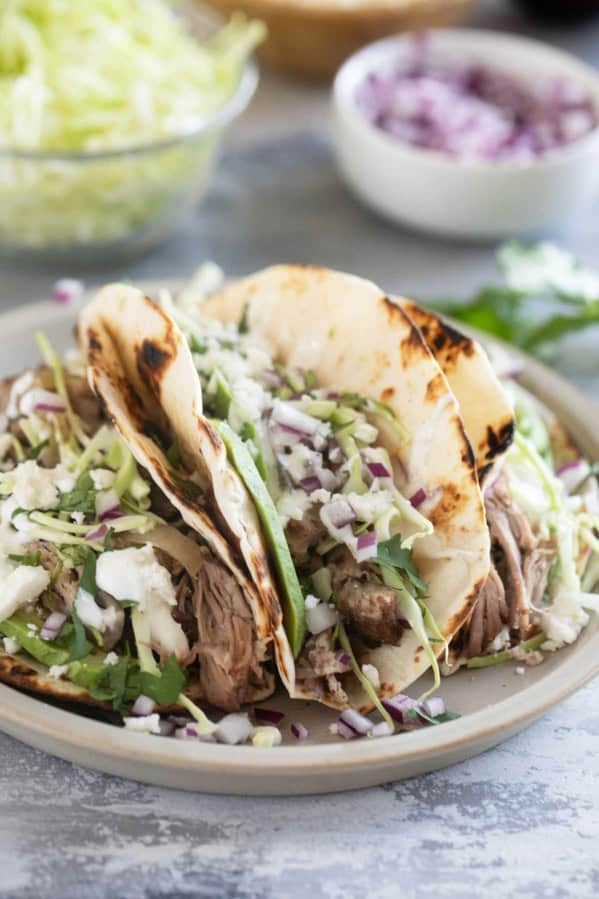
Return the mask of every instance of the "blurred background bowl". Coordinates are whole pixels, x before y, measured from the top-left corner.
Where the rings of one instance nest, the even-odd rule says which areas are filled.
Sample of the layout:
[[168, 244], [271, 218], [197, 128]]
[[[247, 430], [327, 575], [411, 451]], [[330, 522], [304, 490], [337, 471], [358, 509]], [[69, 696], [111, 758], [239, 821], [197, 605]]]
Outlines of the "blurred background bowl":
[[322, 79], [332, 76], [346, 59], [362, 46], [386, 36], [404, 31], [453, 25], [463, 19], [474, 6], [474, 0], [209, 0], [211, 5], [227, 16], [240, 9], [251, 18], [261, 19], [268, 27], [268, 40], [258, 49], [258, 56], [273, 67], [294, 74], [314, 79]]
[[[558, 229], [589, 208], [599, 189], [599, 126], [578, 140], [528, 160], [457, 158], [438, 151], [415, 146], [392, 136], [370, 122], [356, 104], [356, 91], [367, 76], [391, 61], [404, 59], [410, 51], [411, 36], [389, 38], [366, 47], [347, 61], [336, 77], [333, 94], [335, 149], [341, 173], [356, 195], [366, 204], [392, 221], [442, 236], [486, 240], [544, 233], [550, 228]], [[473, 61], [526, 82], [536, 78], [563, 78], [583, 88], [591, 99], [599, 117], [599, 76], [595, 70], [567, 53], [534, 40], [489, 31], [465, 29], [429, 32], [431, 59], [438, 52], [443, 60], [454, 61], [457, 66]]]
[[[0, 256], [17, 263], [85, 267], [129, 258], [141, 254], [167, 237], [194, 209], [205, 191], [225, 128], [245, 109], [256, 89], [258, 78], [256, 65], [250, 59], [243, 68], [235, 91], [214, 114], [181, 133], [157, 142], [98, 152], [23, 151], [0, 148]], [[200, 40], [210, 37], [224, 22], [212, 10], [197, 5], [188, 15], [189, 29]]]

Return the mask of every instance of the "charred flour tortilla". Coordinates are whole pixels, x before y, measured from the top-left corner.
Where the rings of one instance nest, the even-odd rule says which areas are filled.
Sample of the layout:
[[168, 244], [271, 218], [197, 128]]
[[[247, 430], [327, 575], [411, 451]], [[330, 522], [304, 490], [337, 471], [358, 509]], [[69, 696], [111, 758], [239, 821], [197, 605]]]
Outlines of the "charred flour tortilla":
[[429, 349], [442, 369], [452, 390], [458, 401], [466, 430], [474, 451], [480, 482], [484, 480], [494, 463], [510, 446], [514, 433], [514, 419], [511, 404], [483, 348], [473, 339], [463, 334], [434, 314], [403, 298], [396, 300], [420, 331]]
[[[42, 335], [39, 342], [47, 364], [0, 383], [3, 428], [0, 439], [0, 679], [15, 686], [58, 699], [114, 708], [125, 716], [141, 695], [142, 721], [134, 722], [137, 729], [159, 727], [151, 708], [164, 709], [184, 706], [203, 728], [213, 727], [195, 703], [199, 701], [230, 711], [271, 694], [274, 688], [273, 665], [269, 664], [271, 635], [265, 625], [259, 634], [248, 598], [255, 588], [228, 554], [223, 560], [216, 551], [224, 544], [214, 525], [204, 519], [206, 541], [181, 513], [197, 522], [200, 511], [196, 490], [181, 459], [167, 460], [155, 442], [169, 425], [158, 410], [147, 410], [140, 396], [128, 388], [104, 334], [110, 362], [95, 360], [97, 373], [108, 371], [122, 389], [121, 397], [96, 397], [89, 386], [81, 360], [61, 360]], [[145, 456], [136, 437], [134, 422], [151, 434]], [[162, 463], [164, 491], [148, 473]]]
[[[204, 386], [204, 407], [221, 423], [216, 425], [228, 446], [231, 461], [244, 479], [248, 451], [256, 457], [256, 442], [243, 412], [244, 400], [234, 399], [245, 377], [246, 400], [265, 379], [256, 362], [259, 352], [265, 353], [264, 364], [285, 386], [273, 389], [272, 406], [254, 416], [254, 426], [266, 419], [279, 432], [302, 431], [292, 418], [298, 411], [324, 420], [325, 443], [316, 454], [330, 454], [332, 438], [346, 437], [342, 464], [331, 463], [318, 479], [324, 494], [305, 482], [304, 490], [322, 498], [305, 513], [284, 514], [287, 494], [276, 500], [288, 545], [305, 593], [309, 634], [290, 678], [291, 652], [278, 635], [279, 657], [287, 660], [282, 676], [292, 695], [315, 698], [334, 706], [372, 707], [372, 696], [365, 688], [364, 673], [380, 697], [393, 695], [415, 680], [432, 664], [417, 622], [398, 619], [397, 608], [420, 608], [430, 646], [437, 655], [469, 615], [489, 571], [489, 538], [475, 465], [455, 399], [440, 368], [408, 316], [373, 284], [355, 277], [323, 269], [278, 266], [237, 282], [202, 304], [198, 321], [185, 327]], [[350, 490], [356, 461], [367, 481], [358, 481], [358, 493], [378, 503], [382, 478], [398, 510], [378, 544], [386, 562], [361, 551], [360, 544], [374, 535], [377, 524]], [[310, 528], [329, 518], [343, 491], [362, 509], [349, 527], [340, 524], [341, 539], [331, 541], [331, 528], [315, 547]], [[316, 598], [313, 574], [322, 581], [322, 567], [332, 579], [333, 594], [319, 603], [318, 623], [310, 630]], [[329, 630], [322, 631], [323, 605], [339, 602]], [[260, 491], [252, 491], [263, 522], [269, 520]], [[255, 368], [253, 376], [235, 378], [242, 360]], [[291, 474], [293, 499], [301, 499], [302, 480]], [[266, 527], [265, 544], [273, 557], [279, 549]], [[385, 474], [371, 460], [386, 458], [392, 471]], [[343, 425], [348, 403], [353, 404], [354, 424]], [[288, 439], [285, 454], [298, 457], [302, 451], [290, 448]], [[408, 507], [422, 519], [417, 527]], [[337, 666], [333, 663], [337, 646], [341, 651]], [[352, 673], [346, 657], [353, 655]], [[230, 329], [219, 337], [218, 327]]]
[[[272, 653], [272, 631], [281, 612], [273, 590], [270, 603], [264, 603], [244, 568], [244, 557], [255, 560], [255, 573], [268, 575], [254, 510], [233, 470], [221, 464], [220, 477], [208, 473], [201, 447], [216, 440], [209, 427], [202, 429], [201, 396], [186, 343], [174, 323], [138, 291], [120, 284], [103, 289], [82, 313], [79, 323], [79, 337], [87, 367], [89, 382], [109, 419], [189, 528], [199, 535], [210, 551], [198, 572], [198, 583], [202, 589], [197, 599], [198, 629], [197, 655], [200, 661], [200, 676], [211, 685], [209, 702], [223, 708], [237, 708], [243, 702], [257, 701], [273, 692], [275, 682], [268, 663]], [[224, 527], [219, 532], [213, 516], [220, 512]], [[195, 443], [188, 438], [192, 428], [203, 437]], [[224, 518], [229, 503], [235, 511]], [[259, 577], [262, 597], [268, 595]]]

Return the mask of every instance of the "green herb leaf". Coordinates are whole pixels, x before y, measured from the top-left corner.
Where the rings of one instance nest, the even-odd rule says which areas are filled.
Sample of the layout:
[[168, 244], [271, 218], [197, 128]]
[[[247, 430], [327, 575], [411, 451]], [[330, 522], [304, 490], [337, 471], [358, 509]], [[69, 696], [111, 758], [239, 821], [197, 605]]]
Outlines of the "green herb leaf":
[[199, 339], [196, 335], [192, 334], [190, 338], [190, 348], [193, 353], [204, 354], [207, 350], [207, 345], [204, 341]]
[[22, 555], [16, 554], [9, 554], [8, 558], [13, 561], [17, 562], [22, 565], [35, 567], [40, 565], [41, 553], [39, 551], [32, 553], [27, 553]]
[[49, 439], [47, 438], [33, 447], [27, 452], [26, 457], [27, 460], [34, 460], [38, 458], [45, 448], [49, 446]]
[[91, 547], [81, 544], [70, 545], [68, 544], [62, 544], [57, 547], [61, 557], [70, 561], [74, 568], [84, 565], [87, 558], [90, 553], [94, 553]]
[[133, 600], [128, 600], [119, 600], [117, 601], [120, 607], [124, 609], [133, 608], [138, 607], [138, 602]]
[[80, 585], [81, 589], [85, 590], [95, 598], [97, 592], [96, 575], [96, 567], [97, 559], [95, 554], [92, 550], [86, 557], [83, 570], [80, 581]]
[[159, 676], [144, 672], [139, 672], [139, 692], [152, 698], [160, 705], [169, 705], [175, 703], [180, 693], [184, 690], [187, 680], [187, 673], [180, 665], [175, 656], [171, 655], [163, 667]]
[[68, 661], [71, 662], [79, 660], [89, 655], [93, 648], [91, 643], [87, 639], [84, 626], [79, 617], [76, 608], [76, 604], [74, 604], [71, 611], [71, 615], [73, 627], [73, 631], [69, 649], [70, 649]]
[[374, 560], [380, 564], [395, 569], [405, 576], [416, 590], [417, 596], [422, 597], [428, 594], [428, 586], [419, 576], [413, 558], [411, 550], [402, 547], [402, 536], [398, 534], [386, 541], [379, 542], [377, 548], [377, 555]]
[[91, 476], [89, 472], [83, 472], [79, 477], [73, 490], [67, 493], [61, 495], [58, 507], [60, 511], [78, 511], [87, 516], [95, 516], [96, 510], [96, 491]]

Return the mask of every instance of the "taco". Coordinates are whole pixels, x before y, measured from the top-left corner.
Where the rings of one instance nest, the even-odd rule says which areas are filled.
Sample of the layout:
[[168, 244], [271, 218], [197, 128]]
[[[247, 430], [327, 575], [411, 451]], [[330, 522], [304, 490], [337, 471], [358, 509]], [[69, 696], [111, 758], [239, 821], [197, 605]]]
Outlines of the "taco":
[[[111, 382], [104, 395], [91, 390], [81, 360], [71, 355], [62, 361], [42, 335], [38, 338], [46, 363], [2, 383], [0, 402], [4, 410], [0, 438], [0, 509], [2, 584], [0, 591], [0, 680], [46, 696], [115, 708], [126, 715], [133, 705], [140, 717], [126, 720], [133, 728], [159, 730], [155, 709], [183, 707], [209, 731], [212, 727], [195, 703], [203, 702], [229, 710], [272, 694], [275, 679], [269, 661], [271, 638], [265, 612], [256, 622], [251, 602], [256, 589], [231, 555], [217, 528], [204, 515], [196, 497], [195, 473], [178, 457], [160, 410], [151, 408], [125, 382], [120, 360], [101, 322], [96, 324], [91, 385], [105, 377]], [[145, 442], [137, 427], [160, 436], [170, 449]], [[151, 478], [157, 469], [165, 476]]]
[[574, 642], [588, 622], [590, 611], [599, 609], [599, 597], [593, 593], [599, 581], [599, 541], [595, 535], [599, 526], [599, 490], [592, 466], [580, 454], [567, 432], [551, 411], [514, 380], [505, 379], [502, 387], [514, 410], [516, 427], [514, 443], [494, 465], [484, 491], [486, 515], [492, 542], [492, 562], [490, 574], [468, 621], [452, 642], [445, 673], [454, 673], [463, 663], [472, 668], [484, 667], [513, 659], [536, 665], [544, 659], [539, 650], [552, 651]]
[[[200, 306], [200, 315], [193, 318], [165, 302], [187, 336], [202, 390], [203, 413], [189, 411], [188, 393], [162, 397], [162, 407], [177, 426], [181, 444], [201, 446], [215, 499], [223, 471], [234, 471], [251, 496], [262, 525], [256, 530], [264, 550], [260, 561], [244, 557], [259, 591], [269, 570], [284, 614], [284, 631], [277, 631], [275, 643], [280, 674], [292, 696], [316, 699], [334, 707], [372, 708], [382, 697], [393, 696], [431, 667], [438, 676], [437, 657], [468, 617], [489, 571], [489, 540], [474, 459], [454, 397], [443, 374], [407, 315], [374, 285], [358, 278], [322, 269], [279, 266], [232, 285]], [[218, 505], [220, 522], [230, 531], [237, 527], [235, 511], [224, 490]]]

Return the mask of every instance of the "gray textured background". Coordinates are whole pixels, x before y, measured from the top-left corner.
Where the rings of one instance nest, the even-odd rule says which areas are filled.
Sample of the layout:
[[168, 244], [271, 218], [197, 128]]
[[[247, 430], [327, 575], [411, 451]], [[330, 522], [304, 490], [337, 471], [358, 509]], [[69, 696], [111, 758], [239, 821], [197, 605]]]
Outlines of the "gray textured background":
[[[599, 728], [597, 687], [592, 684], [507, 744], [454, 768], [399, 784], [338, 796], [262, 800], [195, 795], [142, 786], [71, 766], [0, 735], [0, 896], [12, 899], [155, 899], [185, 897], [310, 897], [399, 896], [417, 899], [490, 896], [535, 899], [599, 897], [599, 777], [597, 759]], [[144, 278], [185, 275], [204, 258], [214, 258], [231, 273], [245, 272], [276, 260], [320, 262], [372, 276], [387, 288], [422, 297], [465, 294], [490, 276], [494, 265], [492, 248], [432, 241], [390, 227], [357, 205], [337, 179], [327, 140], [327, 92], [272, 76], [266, 77], [254, 104], [233, 136], [208, 198], [191, 223], [149, 258], [125, 268], [87, 275], [88, 282], [121, 276]], [[0, 308], [43, 296], [59, 272], [4, 272], [0, 272]], [[599, 64], [599, 26], [567, 32], [547, 31], [540, 35]], [[587, 261], [599, 264], [599, 213], [577, 225], [561, 240]], [[597, 343], [586, 343], [592, 352], [563, 356], [562, 367], [597, 397]], [[477, 23], [516, 29], [523, 26], [517, 15], [502, 3], [486, 3]]]

